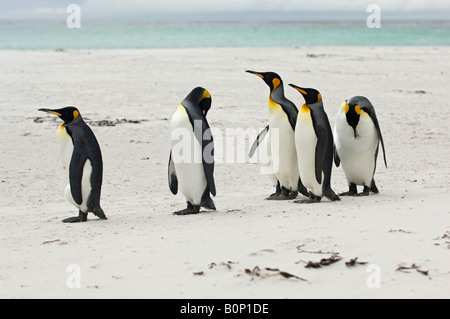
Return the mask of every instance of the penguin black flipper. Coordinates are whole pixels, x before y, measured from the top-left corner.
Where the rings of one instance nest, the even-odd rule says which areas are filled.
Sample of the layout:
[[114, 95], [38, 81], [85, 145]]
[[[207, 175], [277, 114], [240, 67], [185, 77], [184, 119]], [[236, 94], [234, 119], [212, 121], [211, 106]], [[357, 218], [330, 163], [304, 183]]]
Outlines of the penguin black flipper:
[[214, 143], [212, 135], [211, 130], [205, 118], [204, 117], [203, 124], [203, 138], [204, 140], [202, 144], [202, 156], [203, 166], [207, 183], [208, 188], [210, 192], [213, 196], [216, 196], [216, 190], [214, 178]]
[[327, 136], [325, 127], [318, 122], [314, 127], [316, 134], [318, 140], [317, 141], [315, 152], [315, 171], [316, 179], [319, 184], [322, 184], [322, 174], [324, 170], [324, 164], [325, 160], [328, 141], [328, 137]]
[[372, 105], [372, 107], [366, 108], [363, 109], [368, 113], [372, 120], [376, 129], [382, 147], [383, 153], [384, 162], [387, 169], [387, 162], [385, 150], [384, 142], [380, 127], [378, 120], [375, 113], [375, 110]]
[[254, 155], [257, 149], [269, 131], [269, 126], [268, 126], [262, 130], [257, 137], [252, 146], [249, 152], [249, 158], [252, 158]]
[[168, 168], [168, 175], [169, 187], [172, 193], [175, 195], [178, 193], [178, 179], [176, 173], [175, 166], [172, 157], [172, 150], [170, 153]]
[[295, 131], [296, 124], [298, 115], [298, 110], [294, 103], [293, 103], [289, 100], [285, 98], [279, 103], [281, 105], [284, 111], [288, 116], [288, 117], [290, 124], [294, 131]]

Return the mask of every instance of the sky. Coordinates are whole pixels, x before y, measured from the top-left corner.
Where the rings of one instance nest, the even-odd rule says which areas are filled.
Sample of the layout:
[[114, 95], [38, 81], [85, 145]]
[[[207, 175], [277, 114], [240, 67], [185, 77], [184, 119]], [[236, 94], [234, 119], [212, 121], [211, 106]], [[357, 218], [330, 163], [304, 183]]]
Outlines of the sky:
[[444, 0], [305, 0], [0, 0], [0, 20], [36, 20], [57, 19], [68, 16], [66, 10], [69, 4], [79, 4], [84, 19], [93, 19], [144, 18], [148, 16], [177, 14], [175, 15], [190, 14], [220, 13], [237, 14], [247, 12], [280, 13], [305, 12], [311, 12], [319, 14], [325, 12], [356, 13], [366, 13], [368, 5], [377, 4], [383, 12], [396, 13], [418, 18], [425, 12], [429, 18], [435, 14], [437, 18], [450, 17], [450, 0]]

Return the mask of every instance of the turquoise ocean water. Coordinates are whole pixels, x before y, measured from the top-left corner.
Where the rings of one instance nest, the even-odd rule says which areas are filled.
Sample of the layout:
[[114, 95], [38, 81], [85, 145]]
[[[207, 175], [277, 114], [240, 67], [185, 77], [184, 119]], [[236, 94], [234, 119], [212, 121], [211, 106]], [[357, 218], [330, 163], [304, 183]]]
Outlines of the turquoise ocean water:
[[159, 22], [82, 22], [80, 29], [69, 29], [64, 21], [36, 22], [0, 21], [0, 49], [28, 50], [81, 49], [130, 49], [228, 47], [289, 47], [314, 46], [450, 46], [450, 22], [384, 22], [379, 29], [369, 29], [365, 22], [271, 22]]

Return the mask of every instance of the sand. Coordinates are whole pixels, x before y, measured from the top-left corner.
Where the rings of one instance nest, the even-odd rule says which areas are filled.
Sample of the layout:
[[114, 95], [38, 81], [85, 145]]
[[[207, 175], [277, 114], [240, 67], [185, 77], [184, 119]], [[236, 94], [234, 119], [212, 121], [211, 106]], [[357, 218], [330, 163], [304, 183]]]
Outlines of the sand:
[[[131, 51], [0, 51], [0, 257], [0, 298], [450, 298], [450, 173], [449, 106], [450, 60], [448, 47], [314, 47], [310, 48], [141, 50]], [[182, 217], [172, 215], [173, 211], [184, 208], [184, 197], [170, 194], [167, 181], [167, 164], [169, 152], [169, 119], [182, 99], [196, 86], [203, 86], [212, 93], [213, 105], [208, 118], [217, 135], [232, 129], [256, 130], [264, 127], [268, 120], [268, 88], [260, 79], [245, 73], [247, 69], [278, 72], [285, 82], [320, 89], [332, 126], [341, 102], [355, 95], [366, 95], [375, 106], [384, 137], [389, 168], [385, 168], [380, 155], [376, 177], [380, 194], [362, 198], [342, 198], [341, 202], [302, 205], [291, 202], [270, 202], [264, 200], [273, 190], [270, 180], [260, 173], [260, 165], [248, 162], [216, 163], [217, 211]], [[75, 104], [93, 129], [101, 145], [104, 159], [104, 179], [102, 205], [109, 220], [99, 222], [92, 214], [87, 224], [64, 225], [60, 220], [78, 214], [65, 200], [63, 191], [67, 183], [59, 162], [56, 133], [60, 121], [36, 110], [43, 107], [57, 108]], [[336, 192], [347, 191], [347, 185], [341, 168], [333, 168], [332, 186]], [[310, 261], [315, 262], [339, 255], [341, 261], [319, 268], [305, 268]], [[286, 86], [286, 96], [299, 106], [304, 102], [299, 93]], [[97, 121], [127, 119], [114, 126], [99, 126]], [[222, 150], [225, 155], [236, 150], [229, 139]], [[356, 257], [364, 263], [349, 267], [345, 264]], [[399, 265], [418, 269], [398, 271]], [[284, 277], [285, 272], [306, 280]]]

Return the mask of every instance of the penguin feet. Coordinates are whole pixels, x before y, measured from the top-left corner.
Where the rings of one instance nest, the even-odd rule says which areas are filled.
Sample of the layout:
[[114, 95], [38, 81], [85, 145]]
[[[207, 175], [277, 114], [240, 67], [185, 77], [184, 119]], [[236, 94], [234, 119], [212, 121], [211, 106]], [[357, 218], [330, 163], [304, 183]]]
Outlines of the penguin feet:
[[211, 198], [207, 201], [202, 203], [201, 206], [201, 207], [211, 210], [216, 211], [216, 208], [214, 203]]
[[65, 219], [61, 222], [66, 223], [76, 223], [87, 222], [87, 213], [84, 213], [80, 211], [78, 217], [73, 217]]
[[357, 194], [353, 195], [359, 197], [365, 196], [369, 196], [370, 194], [370, 188], [366, 186], [364, 186], [364, 189], [362, 193]]
[[351, 183], [349, 187], [349, 191], [347, 192], [345, 192], [338, 195], [340, 196], [356, 196], [357, 194], [357, 188], [356, 184]]
[[278, 182], [276, 187], [276, 191], [275, 193], [270, 195], [267, 199], [268, 200], [272, 200], [272, 198], [280, 196], [282, 194], [282, 190], [279, 182]]
[[176, 212], [173, 213], [173, 215], [182, 216], [187, 215], [198, 214], [200, 211], [200, 206], [195, 206], [188, 202], [187, 204], [187, 208], [183, 210]]
[[325, 192], [324, 196], [328, 198], [331, 201], [339, 201], [341, 200], [339, 196], [335, 194], [335, 192], [331, 189], [329, 189], [329, 190]]
[[301, 204], [310, 204], [317, 203], [321, 202], [321, 197], [313, 195], [315, 194], [309, 193], [309, 199], [294, 201], [294, 203]]
[[275, 197], [277, 197], [281, 195], [281, 193], [273, 193], [275, 194], [271, 194], [268, 198], [265, 199], [268, 200], [275, 200]]
[[216, 209], [215, 205], [212, 199], [210, 197], [208, 192], [208, 196], [204, 196], [202, 199], [200, 206], [207, 209], [215, 211]]
[[341, 201], [340, 197], [337, 195], [335, 194], [331, 196], [325, 196], [331, 201]]
[[358, 193], [347, 192], [343, 192], [345, 193], [341, 193], [338, 195], [343, 197], [346, 196], [356, 196], [357, 194]]
[[274, 194], [267, 198], [266, 199], [266, 200], [279, 201], [284, 201], [291, 200], [295, 199], [298, 195], [298, 193], [296, 192], [290, 192], [290, 193], [286, 195], [284, 194]]
[[371, 186], [370, 190], [375, 194], [378, 194], [379, 192], [379, 191], [376, 185], [374, 180], [372, 180]]
[[339, 196], [354, 196], [358, 197], [369, 196], [371, 192], [378, 195], [379, 191], [373, 180], [370, 187], [366, 186], [364, 186], [363, 192], [359, 193], [357, 192], [357, 188], [356, 184], [350, 184], [349, 189], [349, 191], [344, 193], [339, 194]]
[[278, 195], [282, 193], [282, 190], [280, 182], [278, 180], [276, 187], [276, 193], [274, 193]]
[[265, 199], [267, 200], [272, 201], [274, 201], [288, 200], [287, 197], [281, 194], [277, 195], [279, 194], [274, 194], [269, 197]]
[[297, 198], [298, 194], [298, 192], [292, 191], [287, 195], [287, 200], [292, 200], [296, 198]]
[[107, 220], [107, 218], [102, 209], [100, 206], [95, 207], [92, 211], [92, 213], [100, 219], [103, 220]]
[[278, 193], [273, 194], [265, 200], [274, 200], [278, 201], [287, 200], [292, 200], [296, 198], [298, 194], [298, 192], [294, 191], [290, 191], [287, 189], [283, 187], [282, 188], [281, 194], [276, 194]]
[[300, 193], [306, 197], [310, 197], [310, 195], [307, 189], [301, 182], [300, 180], [299, 185], [299, 193]]

